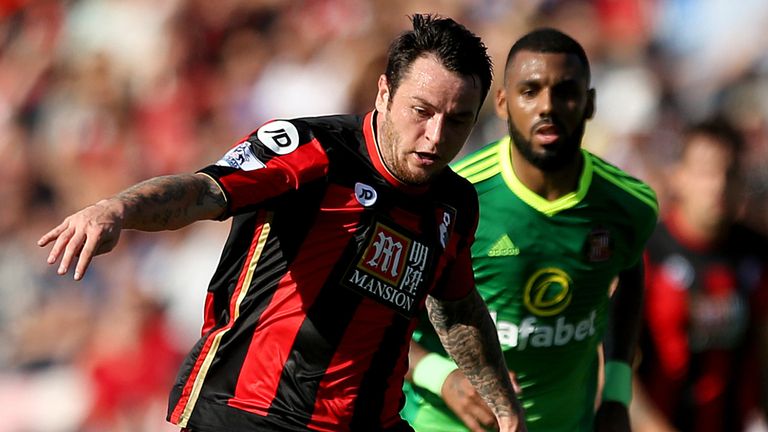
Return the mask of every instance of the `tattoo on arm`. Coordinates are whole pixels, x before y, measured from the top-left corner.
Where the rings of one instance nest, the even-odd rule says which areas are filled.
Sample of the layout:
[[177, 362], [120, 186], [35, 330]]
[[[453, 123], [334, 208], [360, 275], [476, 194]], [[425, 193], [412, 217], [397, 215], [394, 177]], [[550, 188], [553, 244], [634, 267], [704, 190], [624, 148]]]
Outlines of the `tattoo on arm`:
[[467, 298], [457, 301], [441, 301], [429, 296], [426, 305], [430, 319], [446, 350], [496, 415], [501, 417], [515, 415], [509, 408], [514, 407], [519, 413], [519, 408], [501, 351], [495, 327], [490, 317], [486, 305], [475, 290]]
[[182, 174], [176, 175], [156, 177], [137, 184], [120, 193], [115, 197], [125, 205], [125, 212], [126, 228], [132, 228], [150, 231], [180, 228], [198, 220], [215, 218], [222, 214], [226, 206], [226, 200], [223, 193], [215, 182], [207, 176], [194, 174]]

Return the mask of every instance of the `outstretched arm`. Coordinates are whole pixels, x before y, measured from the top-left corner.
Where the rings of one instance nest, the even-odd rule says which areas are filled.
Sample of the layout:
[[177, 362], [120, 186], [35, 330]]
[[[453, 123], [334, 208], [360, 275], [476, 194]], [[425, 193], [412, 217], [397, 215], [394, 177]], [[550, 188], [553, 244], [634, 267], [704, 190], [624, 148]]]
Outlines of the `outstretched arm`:
[[525, 431], [523, 411], [516, 397], [501, 351], [496, 330], [485, 303], [474, 288], [466, 298], [455, 301], [443, 301], [430, 296], [426, 303], [429, 317], [445, 349], [496, 416], [501, 431]]
[[621, 272], [616, 289], [612, 296], [609, 320], [604, 339], [605, 357], [605, 382], [601, 403], [596, 416], [595, 429], [601, 432], [624, 432], [630, 430], [628, 407], [632, 393], [632, 367], [642, 322], [643, 304], [643, 271], [642, 262]]
[[122, 229], [134, 229], [146, 231], [172, 230], [180, 228], [199, 220], [216, 218], [222, 214], [226, 206], [225, 196], [214, 180], [204, 174], [182, 174], [153, 178], [139, 183], [112, 197], [85, 208], [65, 218], [63, 222], [40, 238], [37, 244], [42, 247], [54, 242], [47, 260], [50, 265], [61, 259], [58, 274], [66, 274], [71, 264], [77, 259], [74, 275], [75, 280], [81, 279], [94, 256], [111, 251], [116, 245]]

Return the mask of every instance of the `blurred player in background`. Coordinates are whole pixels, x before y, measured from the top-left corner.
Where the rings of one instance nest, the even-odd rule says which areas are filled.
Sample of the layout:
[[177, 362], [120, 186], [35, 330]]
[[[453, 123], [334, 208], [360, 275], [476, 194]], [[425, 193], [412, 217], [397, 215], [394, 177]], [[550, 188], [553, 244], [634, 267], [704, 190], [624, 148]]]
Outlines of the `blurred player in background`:
[[75, 279], [81, 279], [93, 256], [114, 249], [122, 229], [152, 231], [176, 229], [199, 220], [234, 218], [230, 235], [208, 289], [202, 335], [185, 360], [171, 394], [167, 420], [191, 432], [264, 430], [275, 431], [408, 431], [412, 428], [400, 418], [403, 377], [407, 370], [408, 343], [424, 304], [445, 345], [489, 404], [504, 431], [524, 431], [520, 411], [487, 308], [474, 287], [469, 252], [477, 222], [477, 196], [470, 184], [446, 167], [464, 145], [490, 87], [492, 70], [485, 46], [478, 37], [451, 19], [416, 14], [412, 19], [413, 29], [400, 35], [390, 47], [386, 71], [379, 79], [374, 111], [364, 116], [344, 115], [272, 121], [260, 127], [217, 162], [196, 173], [152, 178], [76, 213], [38, 240], [40, 246], [54, 243], [47, 262], [60, 262], [58, 274], [66, 274], [72, 265]]
[[[629, 431], [628, 407], [631, 395], [631, 367], [642, 315], [642, 250], [657, 221], [657, 201], [652, 189], [580, 147], [586, 123], [595, 110], [595, 91], [590, 86], [590, 66], [582, 46], [570, 37], [554, 29], [539, 29], [524, 36], [515, 43], [508, 54], [503, 85], [496, 98], [498, 114], [507, 121], [510, 135], [456, 162], [455, 169], [473, 183], [480, 197], [480, 221], [472, 254], [477, 286], [494, 317], [509, 370], [516, 375], [530, 431]], [[481, 431], [493, 426], [494, 417], [441, 347], [438, 339], [426, 321], [411, 346], [411, 382], [407, 387], [406, 416], [418, 432]], [[603, 360], [598, 352], [602, 342], [605, 348], [605, 385], [601, 395], [597, 394]]]
[[735, 220], [744, 196], [740, 157], [743, 139], [735, 128], [722, 118], [714, 118], [691, 126], [683, 135], [681, 154], [671, 173], [669, 185], [672, 196], [669, 209], [649, 242], [646, 259], [647, 284], [646, 293], [645, 328], [642, 339], [642, 359], [637, 376], [640, 383], [632, 417], [637, 431], [741, 431], [750, 417], [760, 412], [767, 413], [768, 366], [768, 240]]

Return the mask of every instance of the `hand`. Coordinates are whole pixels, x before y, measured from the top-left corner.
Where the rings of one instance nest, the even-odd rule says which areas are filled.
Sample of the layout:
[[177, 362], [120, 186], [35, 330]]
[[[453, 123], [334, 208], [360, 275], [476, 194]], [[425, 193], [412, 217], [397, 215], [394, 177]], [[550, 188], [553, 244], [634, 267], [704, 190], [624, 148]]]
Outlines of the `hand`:
[[74, 280], [81, 280], [93, 257], [111, 251], [117, 244], [123, 224], [122, 204], [115, 200], [103, 200], [98, 203], [88, 207], [64, 219], [62, 223], [41, 237], [36, 244], [42, 247], [55, 241], [47, 260], [48, 264], [53, 264], [61, 257], [61, 262], [57, 271], [60, 275], [66, 274], [74, 259], [78, 259], [74, 274]]
[[626, 406], [618, 402], [612, 401], [603, 401], [598, 409], [595, 418], [595, 432], [630, 432], [631, 430], [628, 410]]
[[488, 429], [498, 430], [498, 425], [494, 414], [470, 382], [460, 370], [458, 369], [449, 374], [442, 387], [442, 397], [446, 404], [466, 426], [471, 432], [484, 432]]
[[[525, 421], [525, 414], [523, 409], [520, 405], [518, 400], [517, 410], [513, 416], [503, 418], [499, 420], [499, 430], [502, 432], [508, 431], [515, 432], [527, 432], [527, 427]], [[516, 373], [509, 371], [510, 380], [517, 395], [519, 396], [522, 392], [521, 388], [516, 379]]]
[[500, 432], [527, 432], [527, 427], [524, 420], [524, 415], [521, 410], [516, 416], [512, 417], [506, 417], [500, 420], [501, 425], [499, 428]]
[[[484, 432], [489, 429], [494, 430], [499, 430], [495, 416], [474, 387], [459, 369], [448, 375], [442, 387], [442, 397], [448, 407], [454, 412], [470, 431], [475, 432]], [[510, 376], [517, 392], [520, 392], [515, 379], [514, 373], [510, 372]]]

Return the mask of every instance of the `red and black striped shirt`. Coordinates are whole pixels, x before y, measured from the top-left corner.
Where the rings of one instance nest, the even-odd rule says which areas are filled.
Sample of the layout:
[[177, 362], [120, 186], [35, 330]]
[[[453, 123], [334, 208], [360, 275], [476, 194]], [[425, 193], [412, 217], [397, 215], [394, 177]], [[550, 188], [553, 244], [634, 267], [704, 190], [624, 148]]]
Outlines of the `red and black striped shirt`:
[[184, 362], [170, 399], [168, 418], [172, 423], [198, 431], [284, 430], [361, 431], [409, 429], [399, 415], [403, 397], [401, 389], [407, 366], [408, 343], [427, 294], [450, 300], [464, 298], [474, 287], [469, 253], [478, 214], [476, 193], [470, 184], [447, 168], [427, 186], [415, 187], [401, 184], [383, 166], [375, 137], [375, 111], [365, 116], [332, 116], [268, 122], [230, 150], [218, 163], [200, 170], [217, 181], [229, 200], [227, 216], [233, 216], [232, 228], [208, 292], [202, 336]]
[[744, 430], [747, 420], [759, 407], [761, 387], [766, 375], [766, 366], [760, 353], [764, 346], [764, 330], [768, 308], [768, 239], [743, 225], [733, 224], [717, 242], [702, 242], [686, 234], [679, 211], [669, 212], [649, 241], [645, 256], [646, 290], [644, 330], [641, 345], [643, 355], [638, 371], [638, 376], [655, 407], [665, 415], [675, 430], [705, 432]]

